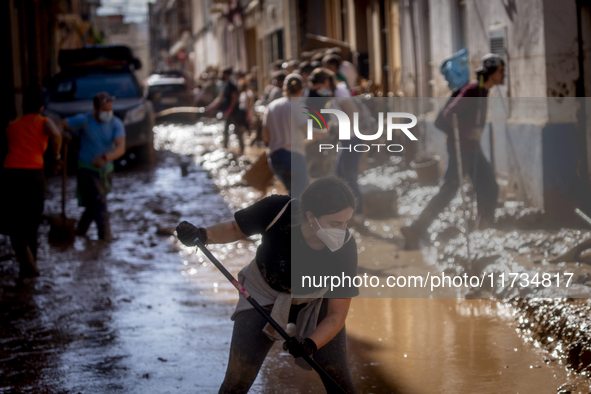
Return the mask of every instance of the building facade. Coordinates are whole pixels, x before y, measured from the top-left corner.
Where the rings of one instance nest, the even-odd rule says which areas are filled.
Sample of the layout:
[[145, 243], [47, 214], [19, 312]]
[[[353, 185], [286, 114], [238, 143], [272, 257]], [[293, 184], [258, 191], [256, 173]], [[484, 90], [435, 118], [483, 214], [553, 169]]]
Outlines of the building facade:
[[194, 71], [194, 55], [192, 29], [193, 14], [192, 0], [158, 0], [154, 3], [149, 3], [148, 11], [150, 46], [150, 72], [156, 72], [164, 70], [175, 70], [184, 71], [192, 75]]
[[3, 10], [0, 14], [2, 19], [4, 32], [1, 42], [3, 53], [9, 54], [8, 71], [3, 73], [2, 82], [3, 91], [8, 98], [0, 116], [0, 161], [4, 157], [6, 146], [4, 131], [10, 120], [22, 115], [23, 90], [28, 86], [44, 84], [47, 79], [58, 72], [58, 54], [60, 49], [73, 49], [82, 47], [86, 43], [94, 43], [99, 38], [91, 23], [96, 16], [96, 9], [101, 5], [99, 0], [7, 0], [2, 3]]

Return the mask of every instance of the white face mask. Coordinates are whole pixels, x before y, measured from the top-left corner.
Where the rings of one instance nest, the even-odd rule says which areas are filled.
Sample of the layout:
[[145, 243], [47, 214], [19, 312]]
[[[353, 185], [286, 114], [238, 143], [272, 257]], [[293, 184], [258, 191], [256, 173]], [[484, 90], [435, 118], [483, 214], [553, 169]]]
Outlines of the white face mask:
[[104, 123], [107, 122], [112, 119], [113, 115], [113, 111], [100, 111], [98, 115], [99, 120]]
[[333, 228], [322, 228], [319, 223], [317, 219], [315, 218], [317, 224], [320, 230], [315, 230], [316, 234], [332, 252], [334, 252], [339, 249], [343, 246], [345, 241], [346, 231], [341, 229]]
[[316, 91], [318, 95], [322, 96], [323, 97], [329, 97], [332, 95], [332, 91], [330, 89], [326, 88], [321, 88]]

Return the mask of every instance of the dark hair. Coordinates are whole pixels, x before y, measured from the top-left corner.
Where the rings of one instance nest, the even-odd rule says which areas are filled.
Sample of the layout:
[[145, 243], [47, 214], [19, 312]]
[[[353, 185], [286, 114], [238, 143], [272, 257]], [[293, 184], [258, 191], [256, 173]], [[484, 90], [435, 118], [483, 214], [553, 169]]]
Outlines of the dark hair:
[[487, 81], [493, 73], [497, 71], [497, 69], [501, 66], [505, 67], [505, 63], [503, 59], [499, 59], [501, 63], [496, 66], [482, 67], [480, 67], [477, 71], [476, 69], [476, 74], [480, 79], [481, 75], [485, 81]]
[[282, 69], [282, 67], [284, 60], [282, 59], [278, 59], [272, 63], [273, 68], [277, 71]]
[[303, 74], [309, 75], [311, 74], [314, 69], [314, 68], [310, 62], [305, 61], [300, 64], [299, 70], [300, 74], [305, 73]]
[[273, 72], [271, 79], [277, 80], [277, 83], [281, 86], [283, 83], [285, 79], [288, 74], [285, 71], [282, 70]]
[[108, 93], [103, 91], [96, 94], [93, 99], [93, 104], [95, 109], [99, 109], [102, 104], [105, 104], [113, 101], [113, 99]]
[[334, 91], [335, 85], [335, 75], [330, 69], [322, 68], [317, 68], [309, 75], [308, 79], [313, 85], [318, 84], [324, 83], [326, 80], [330, 80], [331, 87]]
[[37, 86], [28, 86], [23, 91], [23, 110], [24, 114], [30, 114], [39, 112], [39, 111], [44, 104], [43, 95], [42, 97], [41, 89]]
[[323, 57], [322, 62], [323, 64], [328, 65], [332, 65], [336, 67], [338, 69], [342, 61], [341, 57], [337, 55], [331, 54], [332, 55], [327, 55]]
[[301, 197], [301, 213], [305, 219], [306, 212], [310, 212], [317, 218], [324, 215], [336, 213], [341, 211], [349, 207], [355, 209], [358, 204], [349, 186], [342, 180], [334, 176], [321, 178], [313, 182], [306, 188]]
[[303, 89], [303, 81], [302, 77], [298, 74], [293, 73], [288, 75], [285, 79], [284, 83], [284, 87], [287, 93], [290, 95], [297, 93]]

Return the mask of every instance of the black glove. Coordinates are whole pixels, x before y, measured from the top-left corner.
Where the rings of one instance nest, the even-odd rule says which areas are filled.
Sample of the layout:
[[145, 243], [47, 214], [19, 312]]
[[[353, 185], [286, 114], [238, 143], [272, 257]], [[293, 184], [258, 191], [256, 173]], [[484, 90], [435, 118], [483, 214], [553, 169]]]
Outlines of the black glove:
[[195, 239], [198, 238], [204, 245], [208, 242], [207, 232], [205, 228], [201, 227], [197, 228], [192, 224], [186, 221], [182, 221], [176, 228], [178, 238], [184, 245], [189, 246], [196, 246]]
[[317, 351], [317, 347], [314, 341], [309, 338], [302, 338], [296, 335], [292, 337], [288, 340], [283, 343], [283, 349], [288, 350], [290, 354], [296, 358], [304, 356], [309, 356]]

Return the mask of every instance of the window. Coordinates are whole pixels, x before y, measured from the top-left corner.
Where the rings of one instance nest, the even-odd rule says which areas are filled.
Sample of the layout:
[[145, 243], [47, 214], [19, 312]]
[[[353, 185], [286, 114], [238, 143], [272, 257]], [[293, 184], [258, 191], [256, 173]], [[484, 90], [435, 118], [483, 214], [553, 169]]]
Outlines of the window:
[[131, 74], [87, 74], [82, 76], [69, 78], [62, 81], [58, 84], [55, 90], [53, 100], [58, 101], [91, 100], [99, 92], [104, 91], [108, 92], [111, 96], [118, 98], [123, 98], [138, 97], [138, 90]]

